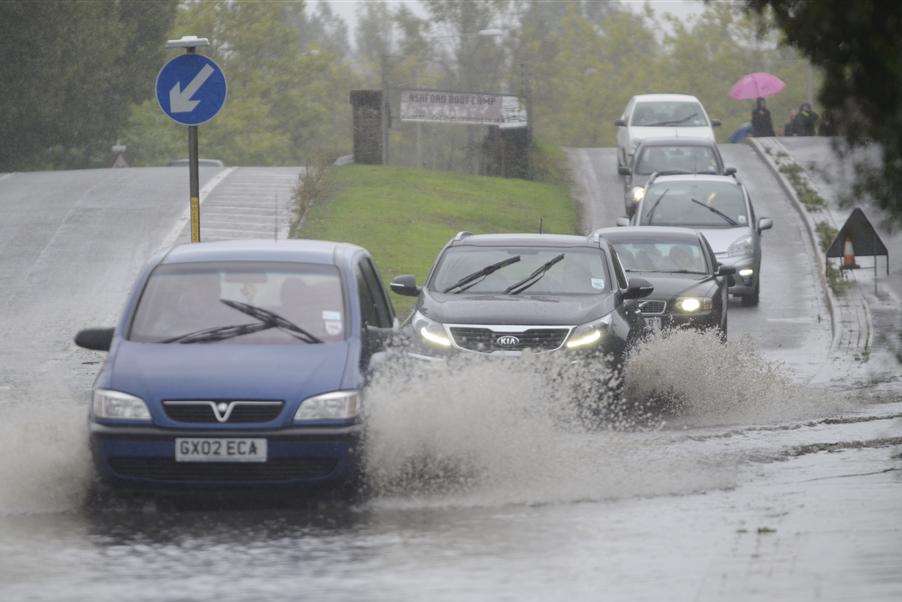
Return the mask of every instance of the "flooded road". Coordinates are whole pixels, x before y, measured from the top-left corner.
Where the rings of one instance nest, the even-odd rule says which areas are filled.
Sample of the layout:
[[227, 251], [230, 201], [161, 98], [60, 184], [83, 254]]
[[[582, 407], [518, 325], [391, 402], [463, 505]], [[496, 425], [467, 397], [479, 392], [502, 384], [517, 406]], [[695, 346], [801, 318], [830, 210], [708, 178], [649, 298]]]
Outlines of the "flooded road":
[[[374, 494], [352, 503], [286, 498], [214, 504], [208, 498], [136, 503], [92, 500], [85, 422], [87, 394], [100, 357], [70, 345], [78, 327], [106, 324], [118, 311], [132, 274], [176, 225], [181, 208], [162, 199], [182, 196], [183, 172], [128, 170], [108, 176], [93, 171], [74, 181], [55, 174], [17, 174], [0, 184], [0, 203], [8, 210], [28, 190], [67, 185], [72, 191], [45, 226], [35, 227], [24, 213], [14, 229], [30, 243], [19, 254], [5, 253], [0, 267], [6, 281], [0, 378], [0, 600], [187, 600], [406, 599], [817, 600], [902, 598], [902, 410], [897, 381], [852, 391], [824, 376], [830, 324], [812, 318], [820, 308], [814, 287], [789, 304], [780, 301], [784, 283], [814, 281], [790, 213], [765, 179], [754, 199], [774, 216], [780, 236], [765, 240], [764, 288], [760, 308], [735, 308], [727, 349], [699, 335], [649, 343], [627, 369], [627, 389], [652, 383], [682, 397], [683, 411], [628, 428], [580, 429], [567, 420], [563, 393], [533, 368], [505, 369], [486, 363], [427, 374], [413, 381], [381, 380], [367, 398], [373, 418], [368, 449]], [[75, 224], [85, 210], [93, 210], [96, 245], [87, 250]], [[621, 189], [603, 187], [600, 214], [622, 205]], [[745, 148], [725, 152], [742, 171], [758, 170]], [[148, 193], [159, 188], [159, 207]]]
[[182, 507], [163, 502], [135, 508], [116, 505], [79, 507], [47, 514], [8, 514], [0, 517], [0, 600], [133, 600], [444, 599], [660, 599], [664, 591], [669, 599], [846, 599], [868, 591], [868, 600], [897, 600], [902, 593], [902, 504], [898, 503], [902, 472], [902, 403], [861, 406], [841, 419], [792, 422], [773, 426], [684, 428], [646, 433], [597, 433], [569, 442], [589, 457], [569, 456], [592, 468], [558, 466], [533, 480], [510, 480], [414, 495], [398, 492], [353, 504], [299, 501], [296, 509], [264, 502], [259, 509], [205, 509], [201, 499]]

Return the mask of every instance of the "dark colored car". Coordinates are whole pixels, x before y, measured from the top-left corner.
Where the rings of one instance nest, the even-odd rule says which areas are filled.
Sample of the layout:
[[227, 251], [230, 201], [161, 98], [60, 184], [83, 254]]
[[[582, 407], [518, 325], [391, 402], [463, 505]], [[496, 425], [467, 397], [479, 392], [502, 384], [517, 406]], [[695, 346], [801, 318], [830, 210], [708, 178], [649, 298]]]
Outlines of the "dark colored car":
[[656, 176], [648, 183], [645, 194], [632, 218], [618, 218], [617, 225], [686, 227], [700, 231], [709, 243], [719, 263], [736, 267], [736, 275], [729, 292], [741, 298], [743, 305], [754, 306], [760, 302], [760, 275], [762, 251], [761, 239], [764, 231], [773, 227], [773, 221], [767, 217], [758, 217], [746, 187], [733, 175], [680, 174]]
[[599, 352], [612, 355], [618, 362], [631, 339], [638, 334], [641, 326], [626, 301], [647, 296], [653, 290], [647, 282], [638, 277], [628, 281], [615, 253], [604, 238], [566, 235], [521, 234], [472, 235], [463, 231], [449, 242], [440, 253], [423, 287], [418, 287], [412, 275], [396, 277], [390, 287], [398, 294], [419, 297], [409, 322], [414, 339], [425, 355], [436, 357], [459, 353], [478, 353], [500, 356], [518, 355], [525, 350], [581, 354]]
[[734, 168], [726, 168], [717, 144], [713, 140], [678, 138], [655, 138], [642, 141], [637, 148], [629, 165], [618, 167], [618, 173], [624, 177], [624, 198], [626, 214], [631, 217], [644, 194], [646, 185], [653, 174], [667, 174], [692, 173], [728, 175], [736, 172]]
[[687, 326], [704, 329], [717, 328], [725, 341], [728, 327], [728, 286], [736, 268], [719, 264], [708, 242], [702, 234], [691, 229], [659, 227], [627, 227], [599, 229], [595, 234], [606, 239], [615, 249], [628, 276], [639, 275], [650, 282], [654, 288], [653, 294], [637, 304], [647, 330], [655, 330]]
[[128, 488], [312, 486], [323, 484], [352, 482], [357, 474], [363, 403], [362, 392], [369, 363], [396, 327], [393, 310], [368, 253], [358, 246], [322, 241], [235, 241], [181, 245], [154, 258], [139, 275], [116, 328], [81, 330], [75, 342], [85, 348], [110, 351], [95, 381], [90, 416], [90, 443], [97, 473], [107, 483]]

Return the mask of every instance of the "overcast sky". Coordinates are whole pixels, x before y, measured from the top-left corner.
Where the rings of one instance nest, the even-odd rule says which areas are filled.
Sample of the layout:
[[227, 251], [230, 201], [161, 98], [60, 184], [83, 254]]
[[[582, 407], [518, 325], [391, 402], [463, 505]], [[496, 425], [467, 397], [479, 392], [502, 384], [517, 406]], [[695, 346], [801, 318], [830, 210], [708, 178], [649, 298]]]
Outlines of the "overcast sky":
[[[670, 13], [679, 18], [684, 19], [699, 13], [703, 8], [702, 0], [649, 0], [649, 4], [657, 14]], [[349, 25], [352, 44], [356, 23], [356, 14], [360, 7], [367, 0], [326, 0], [337, 14], [341, 15]], [[387, 0], [390, 5], [406, 4], [417, 14], [424, 15], [425, 11], [418, 0]], [[645, 0], [621, 0], [621, 4], [628, 6], [640, 12], [645, 4]], [[566, 0], [548, 0], [552, 1], [568, 1]]]

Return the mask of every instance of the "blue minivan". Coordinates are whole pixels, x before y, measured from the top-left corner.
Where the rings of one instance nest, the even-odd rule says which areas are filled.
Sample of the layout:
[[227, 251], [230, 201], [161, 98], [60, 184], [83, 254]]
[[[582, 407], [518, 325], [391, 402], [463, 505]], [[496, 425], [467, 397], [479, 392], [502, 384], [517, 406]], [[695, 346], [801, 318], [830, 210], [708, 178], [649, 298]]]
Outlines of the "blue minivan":
[[94, 384], [90, 416], [90, 443], [98, 476], [113, 486], [140, 489], [152, 488], [277, 486], [311, 488], [318, 485], [353, 482], [359, 474], [363, 403], [361, 393], [369, 366], [398, 327], [394, 311], [368, 251], [351, 244], [292, 239], [288, 241], [237, 241], [180, 245], [154, 258], [138, 277], [117, 327], [82, 330], [74, 340], [81, 347], [110, 352]]

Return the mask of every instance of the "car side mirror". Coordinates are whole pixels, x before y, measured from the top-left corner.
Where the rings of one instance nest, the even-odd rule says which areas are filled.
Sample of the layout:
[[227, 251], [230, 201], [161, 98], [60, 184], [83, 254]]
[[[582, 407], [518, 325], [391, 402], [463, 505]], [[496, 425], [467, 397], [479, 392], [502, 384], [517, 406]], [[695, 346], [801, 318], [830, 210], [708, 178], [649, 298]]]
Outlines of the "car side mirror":
[[625, 127], [627, 122], [623, 119], [619, 119], [615, 120], [614, 125], [618, 127]]
[[714, 127], [720, 127], [722, 124], [720, 120], [711, 120], [711, 126]]
[[409, 296], [414, 297], [418, 296], [420, 292], [420, 288], [417, 286], [415, 276], [407, 274], [397, 276], [391, 281], [390, 286], [391, 290], [397, 294], [403, 296]]
[[728, 176], [736, 175], [737, 171], [738, 170], [734, 167], [726, 167], [724, 170], [724, 174]]
[[98, 351], [109, 351], [111, 346], [115, 328], [90, 328], [79, 331], [76, 335], [74, 339], [75, 344], [83, 348]]
[[759, 232], [773, 228], [773, 220], [767, 217], [763, 217], [758, 219], [758, 228]]
[[629, 176], [631, 173], [629, 167], [625, 166], [618, 166], [618, 175]]
[[619, 227], [625, 227], [630, 225], [630, 219], [627, 217], [619, 217], [616, 221], [616, 225]]
[[725, 265], [721, 265], [717, 267], [716, 276], [730, 276], [736, 273], [736, 269], [735, 266]]
[[646, 297], [652, 293], [654, 289], [653, 285], [651, 283], [644, 279], [636, 277], [637, 278], [630, 278], [628, 282], [628, 288], [623, 293], [623, 299], [638, 299]]

